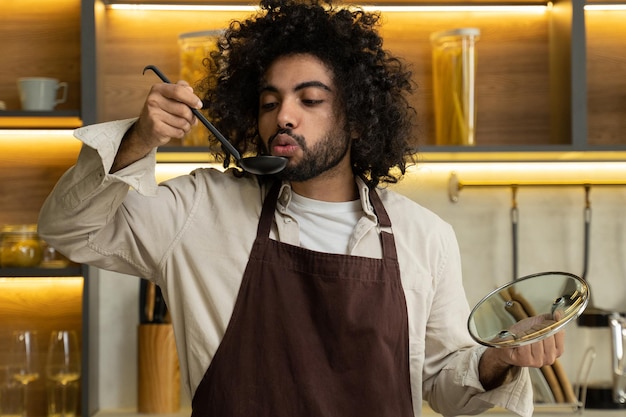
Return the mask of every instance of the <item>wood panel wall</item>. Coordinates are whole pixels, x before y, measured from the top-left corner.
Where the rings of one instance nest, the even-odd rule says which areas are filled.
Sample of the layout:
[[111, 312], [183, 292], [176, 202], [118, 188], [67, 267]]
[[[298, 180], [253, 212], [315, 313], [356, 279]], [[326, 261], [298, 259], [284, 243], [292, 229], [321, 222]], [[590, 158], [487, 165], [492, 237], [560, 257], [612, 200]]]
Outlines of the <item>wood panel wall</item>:
[[68, 96], [66, 102], [57, 106], [57, 110], [78, 110], [80, 106], [80, 9], [81, 0], [56, 0], [52, 1], [32, 0], [3, 0], [1, 5], [0, 24], [0, 100], [4, 101], [8, 110], [21, 110], [16, 82], [19, 77], [51, 77], [68, 82]]
[[[535, 145], [550, 144], [549, 79], [549, 63], [548, 14], [525, 13], [517, 11], [509, 14], [497, 13], [388, 13], [384, 15], [381, 31], [387, 48], [395, 54], [403, 57], [412, 67], [418, 89], [411, 102], [419, 113], [418, 126], [414, 134], [417, 146], [434, 144], [430, 33], [439, 30], [469, 26], [481, 28], [481, 38], [477, 45], [478, 63], [477, 88], [477, 145]], [[250, 13], [202, 12], [161, 12], [119, 11], [107, 10], [106, 19], [104, 50], [100, 52], [106, 59], [103, 65], [103, 120], [111, 120], [136, 116], [139, 112], [149, 88], [157, 79], [151, 74], [142, 75], [143, 66], [150, 64], [157, 65], [174, 80], [179, 72], [178, 37], [181, 33], [224, 28], [231, 19], [245, 17]]]
[[[3, 0], [0, 19], [0, 100], [4, 101], [8, 111], [21, 111], [16, 79], [27, 76], [50, 77], [68, 82], [68, 97], [66, 102], [57, 106], [57, 110], [80, 110], [80, 25], [81, 0]], [[0, 224], [35, 223], [41, 204], [60, 176], [72, 163], [71, 159], [76, 157], [78, 148], [62, 145], [58, 149], [54, 139], [49, 138], [36, 141], [24, 138], [21, 134], [0, 136]]]
[[[414, 133], [416, 146], [434, 145], [430, 32], [463, 26], [479, 27], [482, 33], [477, 45], [478, 62], [477, 85], [477, 145], [524, 145], [567, 144], [567, 138], [550, 138], [549, 12], [542, 14], [520, 13], [385, 13], [381, 30], [388, 49], [404, 58], [412, 67], [418, 89], [411, 101], [419, 115], [418, 126]], [[178, 37], [181, 33], [224, 28], [231, 19], [247, 17], [247, 12], [153, 12], [105, 10], [99, 34], [99, 95], [93, 98], [102, 108], [101, 121], [137, 116], [151, 84], [157, 81], [153, 74], [142, 75], [143, 66], [155, 63], [175, 80], [179, 71]], [[0, 17], [0, 54], [5, 58], [0, 65], [0, 99], [5, 101], [9, 109], [19, 108], [16, 80], [21, 75], [51, 76], [70, 82], [69, 99], [60, 109], [78, 109], [80, 105], [80, 0], [61, 0], [54, 2], [38, 0], [8, 0], [3, 3], [3, 13]], [[589, 143], [593, 145], [624, 145], [626, 101], [626, 60], [624, 50], [624, 12], [587, 12], [588, 69]], [[0, 223], [31, 223], [36, 221], [39, 207], [58, 178], [72, 163], [78, 151], [75, 147], [59, 159], [48, 152], [56, 146], [50, 143], [44, 148], [43, 160], [32, 159], [40, 151], [23, 146], [17, 150], [0, 149]]]
[[0, 137], [0, 224], [29, 224], [36, 223], [40, 209], [45, 199], [61, 176], [76, 160], [80, 147], [80, 142], [70, 136], [66, 138], [16, 135], [13, 140], [9, 137]]
[[588, 131], [589, 143], [593, 145], [605, 145], [609, 146], [622, 145], [626, 144], [626, 59], [626, 11], [614, 12], [593, 11], [586, 13], [587, 31], [587, 63], [588, 115]]

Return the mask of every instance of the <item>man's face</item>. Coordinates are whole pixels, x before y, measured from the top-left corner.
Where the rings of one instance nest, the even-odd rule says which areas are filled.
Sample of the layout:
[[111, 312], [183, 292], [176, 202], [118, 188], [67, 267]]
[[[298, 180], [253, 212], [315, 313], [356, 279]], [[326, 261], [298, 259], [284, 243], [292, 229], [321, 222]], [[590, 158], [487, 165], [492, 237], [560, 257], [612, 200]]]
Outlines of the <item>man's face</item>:
[[350, 138], [345, 132], [343, 118], [337, 116], [339, 106], [336, 89], [331, 71], [318, 59], [312, 55], [300, 54], [278, 58], [268, 69], [261, 86], [258, 123], [260, 136], [266, 148], [271, 155], [287, 157], [289, 161], [284, 171], [279, 174], [282, 178], [293, 181], [305, 181], [334, 169], [350, 169], [349, 160]]

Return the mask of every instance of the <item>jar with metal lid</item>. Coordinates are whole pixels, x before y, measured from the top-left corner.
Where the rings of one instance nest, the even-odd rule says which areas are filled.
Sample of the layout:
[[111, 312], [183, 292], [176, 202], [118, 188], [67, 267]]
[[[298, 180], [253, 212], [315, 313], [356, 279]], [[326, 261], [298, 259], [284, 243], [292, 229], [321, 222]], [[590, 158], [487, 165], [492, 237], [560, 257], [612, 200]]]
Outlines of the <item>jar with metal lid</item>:
[[8, 225], [3, 227], [0, 231], [0, 267], [37, 267], [41, 263], [42, 257], [42, 248], [41, 241], [37, 233], [36, 225]]

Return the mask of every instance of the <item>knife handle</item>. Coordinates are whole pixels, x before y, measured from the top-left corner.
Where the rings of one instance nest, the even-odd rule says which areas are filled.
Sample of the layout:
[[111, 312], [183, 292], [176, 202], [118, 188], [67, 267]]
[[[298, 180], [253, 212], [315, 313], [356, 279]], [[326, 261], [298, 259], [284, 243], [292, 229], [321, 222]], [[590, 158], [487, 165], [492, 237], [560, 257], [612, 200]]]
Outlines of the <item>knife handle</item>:
[[154, 319], [154, 314], [156, 291], [156, 286], [153, 282], [149, 281], [147, 284], [146, 289], [145, 301], [144, 314], [148, 323], [152, 323]]

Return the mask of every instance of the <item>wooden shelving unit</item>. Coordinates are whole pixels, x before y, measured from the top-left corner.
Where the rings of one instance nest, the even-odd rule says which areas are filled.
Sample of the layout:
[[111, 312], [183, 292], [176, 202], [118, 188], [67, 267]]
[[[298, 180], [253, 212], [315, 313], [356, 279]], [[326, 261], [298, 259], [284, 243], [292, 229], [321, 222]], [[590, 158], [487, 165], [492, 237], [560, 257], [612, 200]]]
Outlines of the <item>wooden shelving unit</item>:
[[[381, 30], [386, 48], [403, 57], [411, 65], [418, 88], [412, 102], [419, 115], [414, 144], [427, 160], [554, 160], [575, 154], [582, 160], [626, 160], [626, 32], [626, 11], [602, 12], [584, 10], [585, 2], [576, 0], [556, 0], [543, 12], [384, 12]], [[58, 178], [73, 163], [79, 146], [61, 149], [52, 139], [38, 150], [24, 146], [8, 153], [4, 144], [13, 140], [7, 132], [22, 129], [70, 129], [87, 124], [137, 116], [154, 77], [141, 75], [145, 65], [154, 64], [173, 77], [179, 73], [178, 36], [183, 33], [224, 28], [231, 20], [248, 16], [250, 12], [214, 11], [199, 17], [197, 12], [175, 11], [113, 11], [106, 6], [119, 1], [86, 0], [22, 0], [4, 4], [0, 19], [1, 53], [5, 58], [0, 74], [0, 98], [8, 107], [0, 116], [0, 223], [35, 223], [40, 205]], [[438, 30], [468, 26], [477, 27], [482, 31], [478, 45], [477, 107], [478, 111], [476, 146], [469, 148], [443, 148], [434, 146], [430, 33]], [[15, 79], [22, 76], [48, 76], [69, 82], [68, 99], [54, 112], [21, 112]], [[209, 149], [204, 147], [191, 148], [172, 146], [159, 150], [160, 162], [208, 162]], [[88, 276], [88, 270], [82, 266], [62, 270], [0, 270], [0, 277]], [[373, 4], [457, 4], [490, 5], [499, 4], [534, 5], [548, 3], [531, 0], [477, 0], [469, 2], [405, 0], [382, 1]], [[97, 288], [86, 281], [82, 311], [83, 343], [88, 343], [89, 323], [96, 317], [89, 312], [97, 305]], [[88, 398], [83, 393], [83, 414], [92, 414], [98, 398]], [[92, 370], [85, 368], [84, 391], [93, 379]], [[185, 4], [208, 4], [203, 0], [185, 0]], [[238, 1], [226, 0], [219, 4], [245, 4]]]

